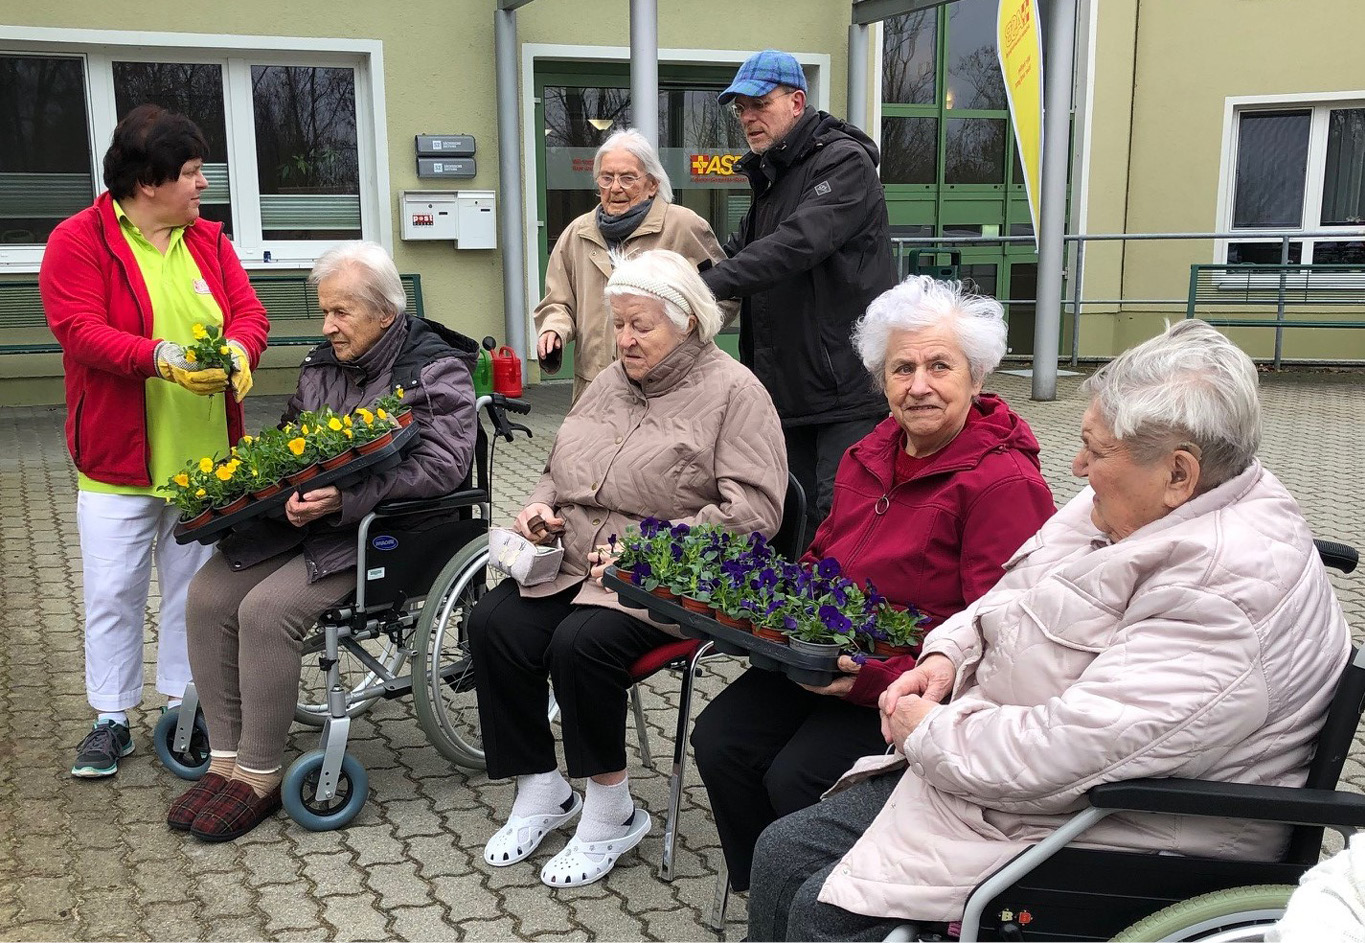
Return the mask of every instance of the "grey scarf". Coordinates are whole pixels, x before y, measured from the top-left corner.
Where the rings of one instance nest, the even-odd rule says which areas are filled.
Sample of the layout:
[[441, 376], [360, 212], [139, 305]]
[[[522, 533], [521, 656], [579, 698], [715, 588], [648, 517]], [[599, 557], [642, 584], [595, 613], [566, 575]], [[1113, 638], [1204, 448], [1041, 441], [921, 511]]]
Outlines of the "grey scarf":
[[609, 247], [615, 249], [639, 227], [652, 206], [653, 198], [650, 198], [621, 214], [613, 216], [606, 213], [600, 203], [596, 211], [596, 223]]

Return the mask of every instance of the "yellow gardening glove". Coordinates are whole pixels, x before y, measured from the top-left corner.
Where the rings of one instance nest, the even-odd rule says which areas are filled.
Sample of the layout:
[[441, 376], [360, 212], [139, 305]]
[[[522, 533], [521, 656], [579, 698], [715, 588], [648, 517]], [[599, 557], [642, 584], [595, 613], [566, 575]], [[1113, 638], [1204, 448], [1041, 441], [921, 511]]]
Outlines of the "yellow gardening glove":
[[253, 387], [253, 380], [249, 362], [249, 358], [244, 348], [236, 342], [229, 340], [226, 345], [231, 349], [232, 368], [229, 378], [236, 400], [239, 404]]
[[193, 363], [187, 360], [183, 348], [171, 342], [163, 341], [157, 345], [154, 355], [158, 374], [162, 379], [172, 382], [197, 395], [212, 395], [223, 391], [228, 385], [228, 376], [221, 368], [195, 369]]

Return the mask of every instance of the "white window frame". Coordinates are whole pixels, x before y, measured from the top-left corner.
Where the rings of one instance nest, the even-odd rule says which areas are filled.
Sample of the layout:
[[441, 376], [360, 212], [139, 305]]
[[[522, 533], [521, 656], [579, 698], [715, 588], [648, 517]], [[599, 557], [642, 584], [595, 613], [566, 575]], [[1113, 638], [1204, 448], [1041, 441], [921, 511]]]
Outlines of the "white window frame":
[[[1365, 90], [1335, 92], [1299, 93], [1264, 96], [1226, 97], [1216, 227], [1219, 232], [1237, 232], [1233, 227], [1240, 120], [1243, 114], [1267, 111], [1311, 110], [1304, 198], [1301, 219], [1303, 224], [1297, 227], [1262, 227], [1248, 232], [1271, 232], [1292, 235], [1314, 232], [1330, 232], [1335, 237], [1365, 236], [1365, 226], [1324, 226], [1320, 224], [1327, 145], [1328, 114], [1330, 110], [1346, 108], [1365, 108]], [[1226, 264], [1230, 242], [1278, 242], [1274, 237], [1248, 237], [1215, 240], [1214, 262]], [[1316, 241], [1332, 241], [1326, 236], [1294, 239], [1303, 243], [1302, 264], [1311, 264]]]
[[[91, 166], [96, 195], [104, 191], [101, 163], [116, 121], [112, 69], [113, 61], [160, 61], [214, 64], [223, 68], [229, 176], [234, 224], [234, 246], [245, 267], [252, 270], [308, 269], [323, 252], [339, 243], [332, 240], [265, 240], [262, 235], [250, 69], [254, 64], [351, 68], [355, 72], [356, 120], [362, 238], [378, 242], [392, 253], [393, 241], [384, 86], [383, 45], [380, 40], [304, 37], [248, 36], [0, 26], [0, 52], [22, 55], [79, 57], [84, 63]], [[0, 245], [0, 273], [31, 273], [39, 270], [45, 249], [43, 245]]]

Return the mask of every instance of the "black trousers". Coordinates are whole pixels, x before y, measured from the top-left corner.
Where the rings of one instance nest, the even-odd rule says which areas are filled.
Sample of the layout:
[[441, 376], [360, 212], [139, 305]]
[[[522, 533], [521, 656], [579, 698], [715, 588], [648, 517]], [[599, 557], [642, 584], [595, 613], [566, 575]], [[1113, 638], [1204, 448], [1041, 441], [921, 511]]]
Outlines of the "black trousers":
[[733, 889], [748, 890], [755, 844], [765, 828], [780, 817], [817, 803], [822, 795], [859, 757], [885, 752], [877, 709], [848, 703], [840, 698], [808, 692], [778, 672], [751, 668], [719, 694], [698, 717], [691, 738], [699, 772], [708, 793]]
[[812, 539], [818, 526], [828, 514], [832, 503], [834, 483], [838, 466], [846, 450], [870, 432], [886, 415], [834, 423], [783, 427], [789, 470], [802, 486], [807, 498], [807, 524], [805, 536], [806, 544]]
[[906, 920], [856, 914], [817, 900], [821, 888], [834, 869], [879, 814], [901, 778], [901, 770], [867, 779], [812, 807], [783, 818], [763, 832], [756, 853], [755, 880], [749, 898], [749, 941], [878, 941]]
[[555, 745], [547, 712], [549, 678], [559, 705], [568, 776], [577, 779], [626, 769], [625, 734], [630, 665], [642, 655], [674, 638], [652, 626], [615, 610], [571, 604], [579, 585], [545, 598], [522, 598], [514, 581], [507, 579], [487, 594], [470, 614], [469, 639], [473, 662], [482, 739], [490, 778], [505, 778], [557, 769]]

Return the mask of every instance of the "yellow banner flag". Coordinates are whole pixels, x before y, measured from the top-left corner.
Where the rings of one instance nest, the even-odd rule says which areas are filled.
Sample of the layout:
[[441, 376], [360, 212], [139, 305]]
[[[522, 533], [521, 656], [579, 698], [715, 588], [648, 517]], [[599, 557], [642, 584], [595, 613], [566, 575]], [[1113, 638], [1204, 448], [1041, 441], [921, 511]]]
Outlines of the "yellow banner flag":
[[1036, 246], [1038, 237], [1041, 178], [1043, 88], [1041, 36], [1035, 0], [1000, 0], [997, 21], [997, 50], [1006, 89], [1020, 161], [1023, 169]]

